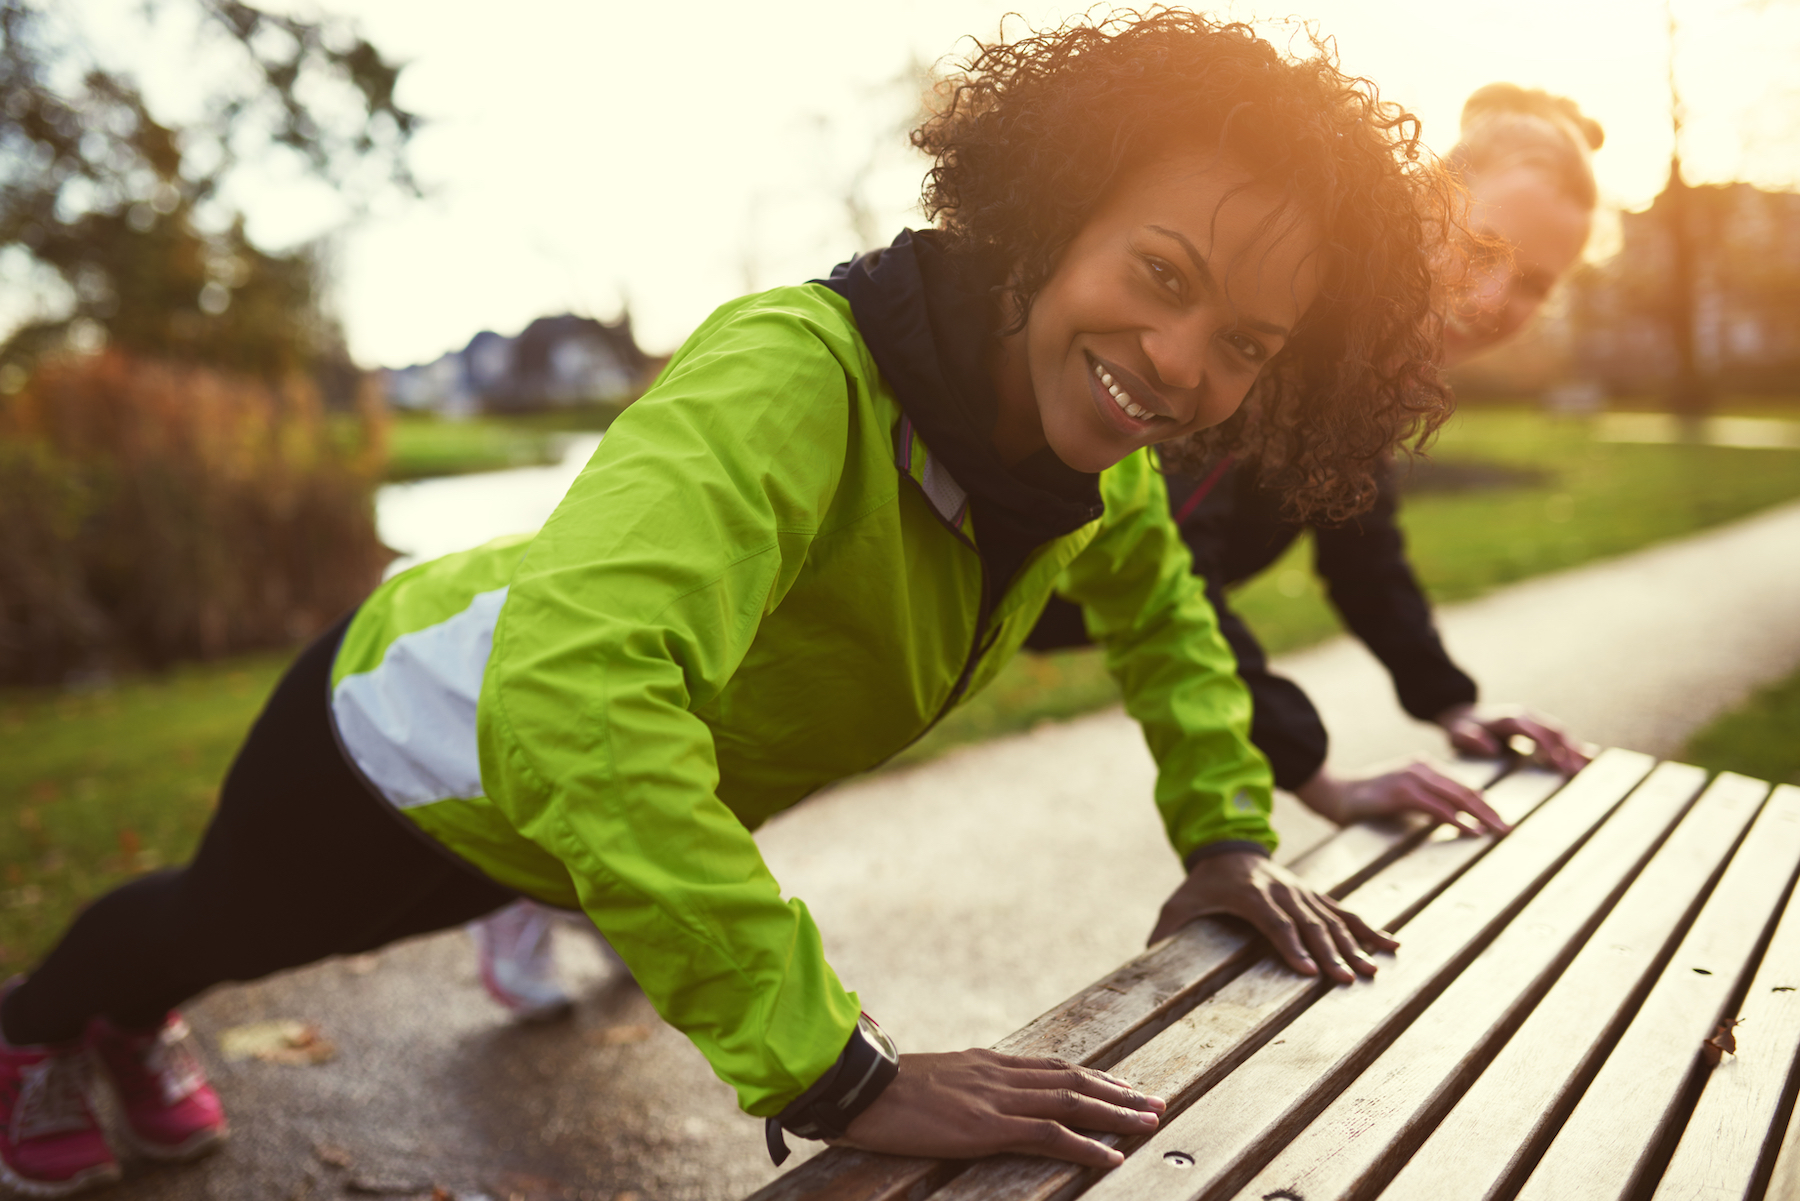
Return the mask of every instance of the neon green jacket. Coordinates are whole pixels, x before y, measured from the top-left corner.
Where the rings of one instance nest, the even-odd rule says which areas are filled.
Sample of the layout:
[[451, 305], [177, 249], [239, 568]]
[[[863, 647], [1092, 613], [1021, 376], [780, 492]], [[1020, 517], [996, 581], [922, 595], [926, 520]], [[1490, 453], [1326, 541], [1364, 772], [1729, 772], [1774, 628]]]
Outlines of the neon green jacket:
[[691, 1037], [750, 1114], [775, 1115], [837, 1060], [862, 1008], [831, 971], [804, 902], [783, 899], [749, 832], [822, 786], [879, 764], [922, 734], [948, 705], [973, 656], [966, 695], [979, 690], [1016, 651], [1054, 588], [1080, 603], [1160, 767], [1156, 800], [1177, 853], [1228, 838], [1270, 845], [1268, 766], [1247, 740], [1250, 706], [1146, 454], [1136, 453], [1101, 476], [1104, 517], [1037, 549], [1016, 574], [980, 634], [980, 534], [960, 487], [932, 460], [875, 367], [844, 300], [810, 284], [752, 296], [722, 307], [683, 345], [651, 391], [620, 417], [542, 531], [416, 566], [379, 587], [354, 618], [335, 661], [332, 708], [343, 747], [373, 786], [429, 835], [498, 881], [554, 905], [583, 908], [618, 950], [663, 1018]]

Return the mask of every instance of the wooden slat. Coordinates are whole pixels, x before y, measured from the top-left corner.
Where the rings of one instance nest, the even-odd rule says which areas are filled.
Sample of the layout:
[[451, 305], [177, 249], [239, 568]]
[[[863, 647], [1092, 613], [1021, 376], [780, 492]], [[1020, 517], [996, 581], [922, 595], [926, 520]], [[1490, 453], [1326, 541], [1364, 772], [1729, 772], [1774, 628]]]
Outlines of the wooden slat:
[[[1017, 1055], [1057, 1056], [1090, 1066], [1109, 1067], [1118, 1057], [1172, 1021], [1262, 955], [1267, 945], [1234, 924], [1204, 918], [1187, 926], [998, 1043], [996, 1048]], [[747, 1201], [894, 1201], [916, 1199], [967, 1164], [922, 1158], [890, 1156], [835, 1147], [792, 1169], [753, 1194]], [[1348, 827], [1288, 866], [1311, 887], [1336, 892], [1403, 855], [1432, 834], [1432, 824], [1417, 817]], [[1465, 760], [1446, 766], [1447, 773], [1474, 788], [1491, 783], [1504, 770], [1497, 761]]]
[[1663, 763], [1489, 945], [1393, 1044], [1238, 1193], [1241, 1201], [1282, 1193], [1317, 1201], [1346, 1198], [1378, 1184], [1423, 1128], [1473, 1078], [1479, 1065], [1543, 992], [1705, 785], [1706, 773], [1697, 768]]
[[[1330, 1099], [1337, 1087], [1376, 1056], [1397, 1024], [1404, 1021], [1570, 854], [1648, 772], [1653, 763], [1647, 756], [1615, 751], [1599, 758], [1436, 898], [1406, 928], [1401, 955], [1388, 958], [1376, 980], [1329, 991], [1180, 1116], [1153, 1135], [1133, 1156], [1089, 1191], [1095, 1201], [1189, 1201], [1235, 1188]], [[1542, 772], [1503, 781], [1496, 795], [1515, 779], [1525, 782]]]
[[[1739, 1052], [1709, 1072], [1702, 1094], [1652, 1201], [1735, 1201], [1752, 1197], [1759, 1169], [1779, 1148], [1781, 1130], [1774, 1129], [1791, 1070], [1800, 1054], [1800, 890], [1791, 894], [1740, 1010], [1744, 1025], [1736, 1031]], [[1782, 820], [1800, 825], [1800, 788], [1781, 786], [1769, 800], [1767, 808]], [[1800, 1186], [1784, 1196], [1800, 1198]], [[1785, 1194], [1771, 1190], [1767, 1196], [1780, 1199]]]
[[[1680, 1127], [1679, 1100], [1701, 1060], [1701, 1044], [1724, 1014], [1723, 1009], [1752, 967], [1752, 958], [1800, 862], [1800, 822], [1790, 800], [1783, 808], [1765, 807], [1648, 996], [1520, 1192], [1518, 1201], [1607, 1201], [1628, 1195], [1665, 1137]], [[1760, 792], [1768, 785], [1745, 780]]]
[[1516, 1176], [1548, 1136], [1569, 1095], [1604, 1047], [1609, 1030], [1621, 1024], [1662, 954], [1691, 913], [1756, 812], [1763, 792], [1739, 777], [1721, 777], [1708, 788], [1533, 1012], [1381, 1195], [1383, 1201], [1440, 1201], [1445, 1197], [1495, 1199], [1517, 1184]]
[[1792, 1113], [1765, 1196], [1770, 1201], [1787, 1201], [1792, 1198], [1800, 1197], [1800, 1104], [1797, 1104]]

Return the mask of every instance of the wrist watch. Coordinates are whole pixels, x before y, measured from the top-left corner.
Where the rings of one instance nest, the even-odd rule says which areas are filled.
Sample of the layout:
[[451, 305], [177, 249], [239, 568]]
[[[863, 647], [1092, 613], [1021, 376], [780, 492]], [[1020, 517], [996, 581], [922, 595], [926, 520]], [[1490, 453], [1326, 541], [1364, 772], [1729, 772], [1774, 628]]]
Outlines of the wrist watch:
[[765, 1137], [772, 1161], [779, 1167], [791, 1153], [783, 1137], [783, 1131], [808, 1139], [841, 1138], [853, 1120], [864, 1111], [899, 1073], [899, 1055], [894, 1043], [868, 1014], [863, 1013], [838, 1059], [818, 1080], [776, 1116], [765, 1119]]

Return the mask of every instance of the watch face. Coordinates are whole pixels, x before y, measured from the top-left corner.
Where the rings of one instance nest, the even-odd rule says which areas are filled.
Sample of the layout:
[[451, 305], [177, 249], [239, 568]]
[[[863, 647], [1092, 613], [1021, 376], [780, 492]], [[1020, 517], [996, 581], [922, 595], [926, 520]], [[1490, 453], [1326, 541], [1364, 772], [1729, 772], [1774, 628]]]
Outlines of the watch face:
[[865, 1013], [859, 1016], [858, 1028], [868, 1040], [883, 1057], [891, 1062], [898, 1063], [898, 1051], [893, 1041], [879, 1026], [876, 1022]]

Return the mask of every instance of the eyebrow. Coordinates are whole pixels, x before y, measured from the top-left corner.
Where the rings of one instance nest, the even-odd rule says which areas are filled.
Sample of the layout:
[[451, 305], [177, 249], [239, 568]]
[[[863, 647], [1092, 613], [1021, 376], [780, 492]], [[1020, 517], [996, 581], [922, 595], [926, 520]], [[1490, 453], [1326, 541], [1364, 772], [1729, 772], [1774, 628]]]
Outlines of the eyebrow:
[[[1205, 287], [1218, 294], [1221, 290], [1206, 260], [1186, 236], [1177, 231], [1153, 224], [1146, 227], [1177, 242], [1184, 250]], [[1288, 328], [1275, 323], [1239, 314], [1239, 324], [1252, 329], [1285, 339], [1291, 336], [1291, 332]]]

